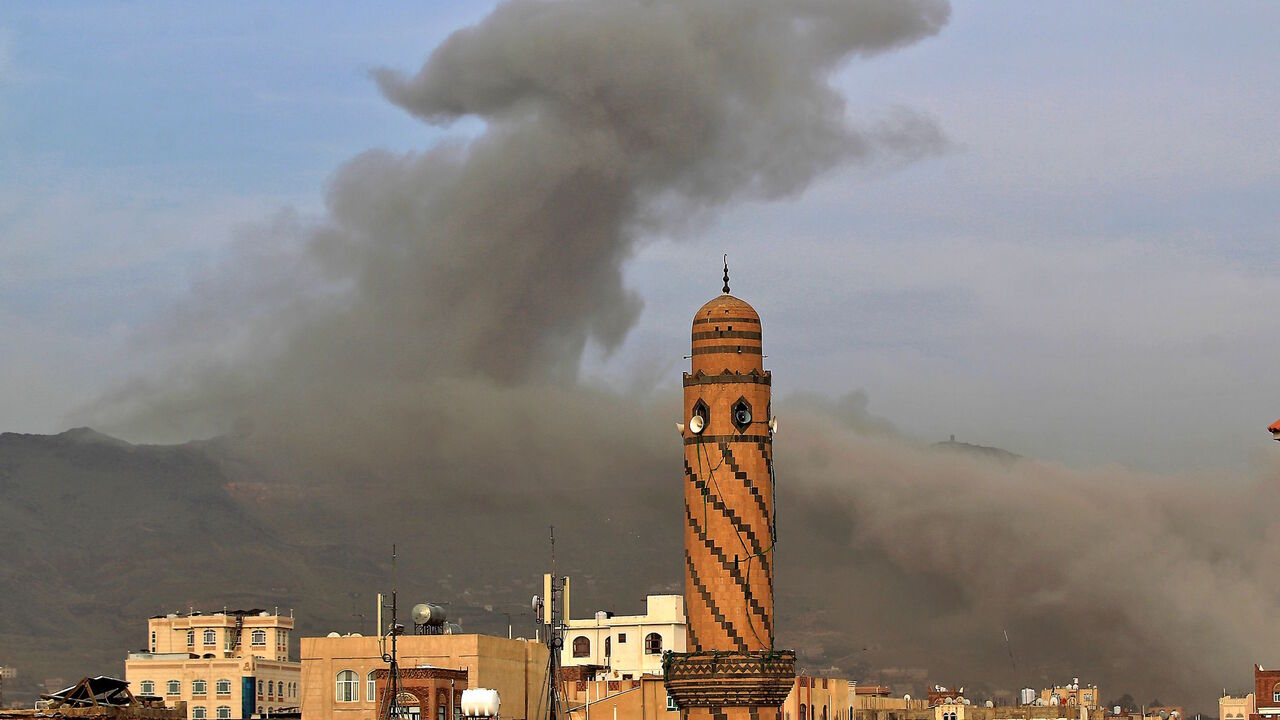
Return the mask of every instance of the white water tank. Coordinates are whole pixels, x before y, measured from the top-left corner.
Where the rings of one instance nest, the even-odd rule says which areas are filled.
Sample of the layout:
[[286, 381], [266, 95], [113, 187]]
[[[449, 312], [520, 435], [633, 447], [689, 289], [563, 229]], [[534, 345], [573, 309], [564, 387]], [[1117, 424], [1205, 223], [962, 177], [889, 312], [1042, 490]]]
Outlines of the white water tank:
[[495, 689], [481, 688], [470, 688], [463, 691], [461, 701], [462, 716], [470, 718], [494, 718], [498, 717], [500, 705], [499, 693]]

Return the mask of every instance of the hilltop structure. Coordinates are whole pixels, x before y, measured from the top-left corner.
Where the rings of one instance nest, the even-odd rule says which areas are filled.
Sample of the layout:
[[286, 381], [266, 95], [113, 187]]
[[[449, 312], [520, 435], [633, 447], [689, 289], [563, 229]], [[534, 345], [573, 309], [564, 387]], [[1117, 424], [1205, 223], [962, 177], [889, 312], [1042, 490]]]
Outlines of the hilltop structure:
[[699, 308], [692, 322], [691, 372], [683, 376], [685, 421], [678, 425], [684, 448], [685, 603], [689, 652], [668, 654], [665, 664], [665, 684], [682, 720], [781, 720], [781, 707], [795, 681], [795, 653], [774, 649], [773, 564], [775, 535], [772, 454], [773, 428], [770, 398], [771, 374], [762, 367], [762, 331], [759, 315], [750, 304], [730, 294], [726, 264], [723, 292]]

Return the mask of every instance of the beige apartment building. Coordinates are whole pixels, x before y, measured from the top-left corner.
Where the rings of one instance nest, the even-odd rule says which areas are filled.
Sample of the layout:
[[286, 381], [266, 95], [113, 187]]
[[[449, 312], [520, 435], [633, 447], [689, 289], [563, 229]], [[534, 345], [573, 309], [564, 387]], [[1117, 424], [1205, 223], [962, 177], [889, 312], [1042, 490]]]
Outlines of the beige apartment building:
[[1236, 697], [1224, 694], [1219, 700], [1219, 712], [1218, 717], [1222, 720], [1246, 720], [1256, 713], [1255, 697], [1252, 692], [1242, 697]]
[[[546, 676], [549, 665], [549, 652], [545, 645], [535, 641], [470, 634], [454, 635], [402, 635], [397, 637], [397, 660], [402, 672], [426, 668], [466, 670], [466, 686], [497, 689], [501, 698], [502, 720], [528, 720], [544, 716]], [[380, 644], [380, 638], [355, 634], [339, 636], [335, 633], [327, 637], [301, 638], [301, 710], [305, 720], [375, 720], [377, 708], [377, 671], [389, 669], [382, 655], [390, 652], [390, 646]], [[432, 720], [458, 720], [461, 688], [455, 683], [451, 702], [433, 704]]]
[[679, 653], [686, 652], [686, 627], [684, 599], [683, 595], [648, 595], [645, 614], [617, 616], [607, 612], [597, 612], [592, 619], [567, 619], [561, 658], [561, 667], [594, 666], [601, 668], [600, 679], [628, 680], [639, 679], [642, 674], [662, 674], [662, 652], [669, 650]]
[[185, 701], [189, 720], [244, 720], [258, 713], [275, 712], [299, 707], [301, 664], [289, 658], [289, 638], [294, 625], [293, 618], [257, 609], [248, 611], [196, 612], [153, 617], [148, 622], [148, 650], [127, 654], [125, 672], [131, 691], [137, 695], [162, 697], [169, 708]]

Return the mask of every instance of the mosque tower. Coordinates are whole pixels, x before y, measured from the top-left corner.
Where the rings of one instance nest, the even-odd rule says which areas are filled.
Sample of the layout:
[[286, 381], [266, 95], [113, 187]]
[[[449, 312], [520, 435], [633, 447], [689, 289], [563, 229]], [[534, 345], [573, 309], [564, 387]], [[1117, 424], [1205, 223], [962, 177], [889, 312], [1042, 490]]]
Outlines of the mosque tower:
[[764, 371], [760, 317], [748, 303], [730, 294], [726, 262], [723, 292], [698, 309], [692, 324], [692, 372], [684, 374], [684, 421], [678, 425], [684, 446], [685, 602], [690, 653], [668, 655], [665, 668], [667, 690], [680, 709], [681, 720], [776, 720], [794, 680], [795, 652], [774, 649], [773, 548], [776, 542], [771, 441], [775, 430], [770, 402], [771, 373]]

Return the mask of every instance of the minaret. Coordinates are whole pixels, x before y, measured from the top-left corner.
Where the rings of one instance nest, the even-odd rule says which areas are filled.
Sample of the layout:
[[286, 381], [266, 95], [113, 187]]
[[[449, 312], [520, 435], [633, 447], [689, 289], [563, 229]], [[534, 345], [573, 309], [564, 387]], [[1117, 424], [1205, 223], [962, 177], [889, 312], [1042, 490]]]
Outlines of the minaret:
[[667, 688], [680, 709], [682, 720], [776, 720], [794, 679], [794, 652], [774, 650], [773, 566], [775, 534], [772, 456], [771, 374], [763, 369], [762, 334], [759, 316], [748, 303], [730, 294], [726, 262], [723, 292], [702, 306], [692, 319], [692, 372], [684, 374], [684, 421], [679, 425], [684, 451], [685, 602], [690, 653], [669, 655], [666, 666]]

